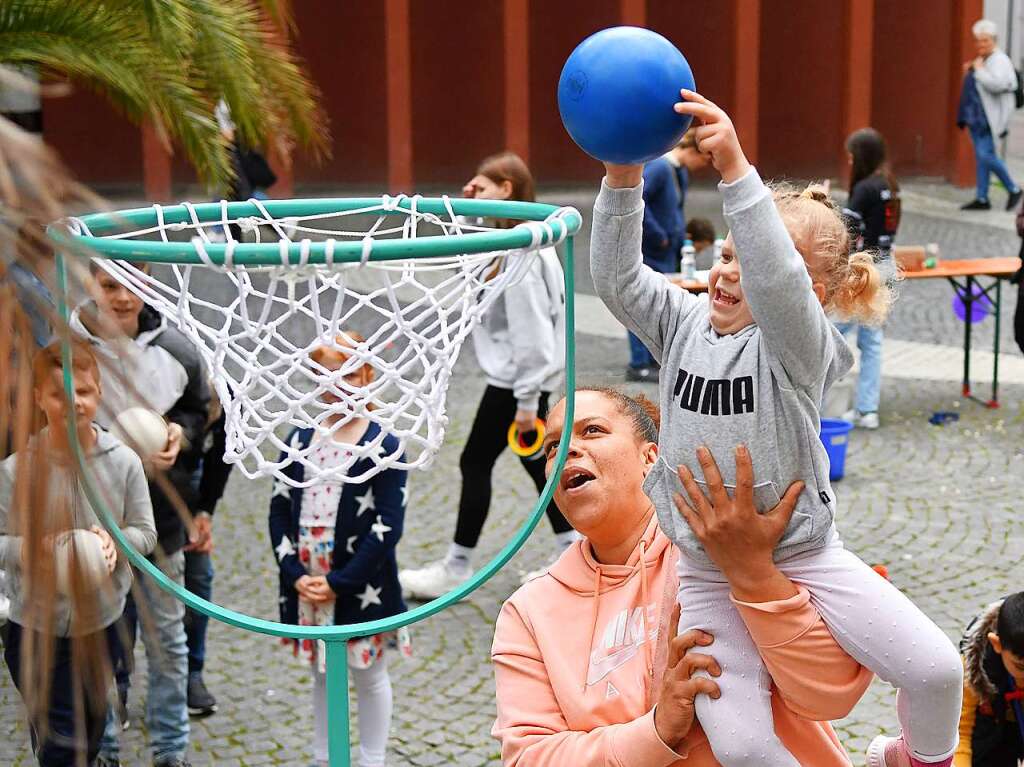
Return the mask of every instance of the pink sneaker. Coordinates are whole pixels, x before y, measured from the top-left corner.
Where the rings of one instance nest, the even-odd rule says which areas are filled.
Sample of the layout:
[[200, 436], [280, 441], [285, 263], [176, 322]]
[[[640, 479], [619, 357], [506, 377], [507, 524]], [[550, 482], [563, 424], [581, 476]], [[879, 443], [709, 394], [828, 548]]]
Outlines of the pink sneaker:
[[937, 762], [923, 762], [911, 756], [902, 736], [894, 738], [879, 735], [875, 737], [867, 749], [867, 767], [950, 767], [954, 761], [952, 756]]

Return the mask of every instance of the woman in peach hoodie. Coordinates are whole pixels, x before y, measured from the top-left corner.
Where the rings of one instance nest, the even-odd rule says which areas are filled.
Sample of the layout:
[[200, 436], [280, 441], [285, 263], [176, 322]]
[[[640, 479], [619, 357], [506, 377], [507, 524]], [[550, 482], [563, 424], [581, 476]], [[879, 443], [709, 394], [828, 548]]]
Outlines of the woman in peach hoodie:
[[[641, 486], [657, 455], [657, 405], [605, 389], [578, 390], [569, 455], [554, 497], [559, 508], [583, 538], [566, 551], [548, 573], [525, 584], [504, 605], [497, 622], [492, 654], [496, 674], [497, 718], [492, 734], [501, 742], [503, 764], [512, 767], [669, 767], [682, 761], [693, 767], [718, 765], [694, 715], [693, 700], [697, 694], [719, 695], [712, 636], [695, 631], [676, 636], [677, 551], [659, 529], [653, 507]], [[734, 501], [726, 494], [712, 456], [704, 449], [697, 454], [710, 487], [711, 501], [692, 488], [690, 505], [705, 521], [702, 543], [730, 585], [731, 593], [770, 675], [761, 682], [773, 686], [772, 704], [776, 733], [802, 766], [823, 767], [851, 764], [827, 720], [845, 717], [870, 683], [872, 675], [842, 651], [824, 625], [805, 591], [791, 582], [773, 565], [772, 550], [785, 528], [802, 487], [796, 482], [773, 511], [758, 516], [751, 500], [752, 471], [748, 453], [736, 449], [737, 487]], [[550, 470], [563, 431], [564, 401], [551, 410], [545, 446]], [[761, 764], [756, 753], [750, 755], [750, 764]]]

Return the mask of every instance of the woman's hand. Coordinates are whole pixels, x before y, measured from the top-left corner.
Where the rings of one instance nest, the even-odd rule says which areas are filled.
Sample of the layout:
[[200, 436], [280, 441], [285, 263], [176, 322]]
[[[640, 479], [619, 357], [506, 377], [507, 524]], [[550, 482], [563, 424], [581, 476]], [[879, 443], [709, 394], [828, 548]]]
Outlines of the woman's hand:
[[605, 182], [609, 188], [633, 188], [640, 184], [643, 179], [643, 164], [629, 165], [619, 165], [605, 162]]
[[678, 467], [678, 474], [690, 499], [690, 505], [679, 495], [674, 496], [676, 505], [709, 556], [727, 578], [737, 599], [751, 602], [770, 601], [792, 597], [797, 593], [796, 587], [775, 567], [772, 555], [788, 524], [804, 486], [803, 482], [794, 482], [787, 490], [779, 504], [764, 514], [758, 514], [753, 501], [753, 469], [749, 451], [742, 445], [735, 450], [736, 474], [735, 498], [729, 498], [714, 458], [706, 447], [697, 449], [697, 455], [711, 498], [704, 496], [686, 465]]
[[102, 549], [108, 570], [108, 574], [113, 572], [116, 566], [117, 560], [117, 550], [112, 538], [106, 530], [94, 524], [89, 530], [101, 539]]
[[667, 746], [678, 753], [695, 720], [694, 698], [699, 694], [705, 694], [717, 699], [721, 695], [718, 685], [712, 680], [705, 677], [692, 678], [693, 671], [702, 670], [715, 677], [721, 675], [721, 670], [714, 658], [709, 655], [689, 652], [693, 647], [710, 645], [714, 641], [712, 636], [699, 630], [690, 630], [677, 637], [680, 607], [677, 602], [669, 624], [669, 649], [667, 666], [663, 677], [655, 710], [654, 721], [657, 734]]
[[699, 123], [695, 131], [698, 152], [710, 155], [712, 163], [725, 183], [731, 183], [743, 177], [748, 171], [750, 166], [739, 142], [733, 123], [724, 110], [696, 92], [682, 88], [681, 95], [684, 101], [674, 104], [676, 113], [691, 115]]

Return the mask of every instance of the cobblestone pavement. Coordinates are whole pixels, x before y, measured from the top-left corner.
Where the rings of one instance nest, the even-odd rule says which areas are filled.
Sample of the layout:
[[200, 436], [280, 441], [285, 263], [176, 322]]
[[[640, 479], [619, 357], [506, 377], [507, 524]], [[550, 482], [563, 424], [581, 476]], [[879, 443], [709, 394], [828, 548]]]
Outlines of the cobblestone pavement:
[[[839, 483], [840, 529], [847, 545], [867, 561], [887, 563], [894, 581], [955, 639], [970, 617], [989, 600], [1017, 588], [1024, 543], [1017, 520], [1024, 455], [1024, 386], [1008, 386], [1002, 391], [1003, 409], [993, 411], [957, 398], [959, 386], [952, 382], [886, 379], [883, 391], [883, 427], [874, 433], [855, 432], [850, 443], [846, 478]], [[495, 710], [489, 654], [494, 619], [501, 603], [518, 585], [519, 574], [546, 562], [554, 551], [545, 521], [512, 563], [465, 602], [414, 627], [415, 658], [394, 662], [395, 708], [389, 763], [396, 765], [497, 764], [498, 747], [488, 736]], [[207, 682], [220, 701], [220, 713], [193, 723], [192, 761], [197, 765], [306, 765], [311, 760], [308, 670], [275, 640], [212, 623], [210, 632]], [[265, 530], [269, 482], [247, 481], [236, 473], [216, 517], [215, 596], [222, 604], [265, 618], [276, 618], [276, 573]], [[483, 385], [469, 350], [460, 361], [448, 402], [451, 418], [448, 440], [432, 471], [413, 475], [406, 532], [398, 552], [403, 566], [417, 565], [442, 555], [452, 534], [458, 484], [457, 458]], [[938, 353], [957, 354], [963, 328], [949, 309], [950, 291], [944, 282], [908, 284], [887, 330], [888, 337], [946, 345]], [[901, 238], [902, 242], [940, 242], [945, 258], [1015, 254], [1018, 241], [1006, 225], [977, 225], [963, 215], [921, 215], [907, 214]], [[490, 556], [509, 538], [534, 505], [530, 484], [516, 462], [507, 454], [499, 462], [492, 513], [481, 543], [481, 555]], [[835, 727], [856, 761], [872, 734], [895, 727], [894, 694], [877, 682], [852, 713]], [[626, 342], [582, 333], [577, 338], [580, 382], [621, 384]], [[0, 729], [10, 734], [0, 742], [0, 765], [31, 764], [18, 698], [6, 673], [0, 673]], [[134, 723], [124, 736], [125, 765], [148, 765], [141, 719], [145, 695], [142, 657], [128, 708]], [[694, 189], [689, 213], [721, 218], [714, 190]], [[578, 248], [578, 290], [591, 293], [584, 236]], [[961, 421], [944, 427], [931, 427], [926, 419], [935, 410], [959, 410]], [[1003, 350], [1017, 354], [1009, 324], [1013, 300], [1003, 310]], [[978, 328], [979, 343], [990, 344], [993, 324], [989, 319]], [[584, 195], [561, 196], [587, 212]]]

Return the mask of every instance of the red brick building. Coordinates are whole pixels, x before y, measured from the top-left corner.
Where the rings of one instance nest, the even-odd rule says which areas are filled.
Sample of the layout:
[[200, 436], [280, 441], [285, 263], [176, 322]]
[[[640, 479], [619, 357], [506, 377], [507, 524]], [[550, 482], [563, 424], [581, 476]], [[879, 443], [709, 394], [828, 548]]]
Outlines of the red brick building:
[[[333, 157], [316, 167], [297, 154], [292, 173], [279, 184], [278, 194], [287, 194], [291, 186], [359, 186], [394, 192], [461, 183], [481, 157], [507, 147], [526, 156], [541, 184], [593, 182], [600, 168], [573, 145], [559, 122], [555, 91], [562, 64], [576, 44], [595, 30], [619, 24], [644, 25], [665, 35], [686, 54], [700, 90], [731, 112], [749, 154], [767, 175], [821, 176], [838, 174], [845, 165], [843, 139], [849, 131], [871, 123], [887, 136], [898, 173], [969, 181], [973, 161], [967, 138], [953, 125], [964, 61], [974, 56], [970, 25], [982, 15], [983, 0], [445, 0], [295, 0], [300, 50], [321, 90], [333, 137]], [[171, 185], [191, 181], [191, 171], [180, 158], [167, 158], [152, 137], [117, 115], [98, 98], [82, 91], [73, 97], [45, 101], [45, 135], [84, 181], [100, 186], [144, 187], [151, 198], [169, 198]]]

